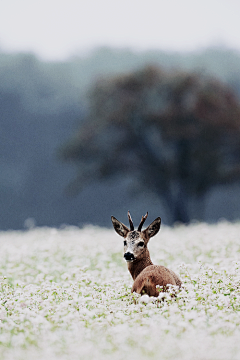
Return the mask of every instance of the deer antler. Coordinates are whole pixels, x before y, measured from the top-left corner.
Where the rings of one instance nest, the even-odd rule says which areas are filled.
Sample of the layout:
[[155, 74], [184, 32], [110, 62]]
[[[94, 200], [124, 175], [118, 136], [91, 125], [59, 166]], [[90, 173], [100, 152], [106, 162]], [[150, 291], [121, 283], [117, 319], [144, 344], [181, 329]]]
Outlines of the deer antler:
[[130, 213], [130, 211], [128, 211], [128, 216], [130, 227], [130, 231], [133, 231], [134, 229], [134, 227], [132, 219]]
[[148, 211], [144, 217], [143, 215], [140, 223], [138, 227], [138, 231], [141, 231], [142, 227], [144, 223], [147, 218], [148, 214]]

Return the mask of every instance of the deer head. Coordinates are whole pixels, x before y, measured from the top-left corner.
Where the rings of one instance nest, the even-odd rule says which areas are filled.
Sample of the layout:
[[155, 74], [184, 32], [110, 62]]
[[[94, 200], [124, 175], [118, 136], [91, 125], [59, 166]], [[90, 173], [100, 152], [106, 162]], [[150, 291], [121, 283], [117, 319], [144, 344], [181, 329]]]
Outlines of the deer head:
[[130, 229], [125, 225], [112, 216], [111, 219], [115, 230], [118, 234], [124, 238], [124, 257], [127, 262], [132, 262], [138, 259], [142, 259], [146, 255], [147, 245], [150, 238], [157, 234], [160, 228], [161, 221], [160, 217], [156, 218], [143, 232], [142, 227], [148, 215], [148, 212], [144, 217], [143, 215], [137, 230], [134, 230], [133, 222], [129, 210], [128, 212], [128, 216], [130, 227]]

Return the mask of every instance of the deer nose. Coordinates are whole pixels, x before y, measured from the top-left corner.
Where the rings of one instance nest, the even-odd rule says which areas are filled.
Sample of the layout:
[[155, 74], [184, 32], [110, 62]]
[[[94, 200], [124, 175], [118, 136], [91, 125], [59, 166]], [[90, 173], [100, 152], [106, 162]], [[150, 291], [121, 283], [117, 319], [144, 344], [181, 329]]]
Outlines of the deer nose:
[[133, 254], [129, 252], [128, 252], [124, 254], [124, 257], [126, 261], [133, 261], [135, 258]]

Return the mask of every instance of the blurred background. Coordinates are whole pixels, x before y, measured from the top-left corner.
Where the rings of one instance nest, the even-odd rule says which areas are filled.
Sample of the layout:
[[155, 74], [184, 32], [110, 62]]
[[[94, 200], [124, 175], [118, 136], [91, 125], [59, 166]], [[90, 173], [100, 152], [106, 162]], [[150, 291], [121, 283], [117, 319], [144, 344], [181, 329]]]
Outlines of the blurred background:
[[127, 223], [127, 209], [137, 220], [148, 211], [152, 219], [161, 215], [163, 223], [171, 225], [177, 222], [187, 223], [195, 220], [213, 222], [223, 218], [233, 221], [240, 219], [240, 2], [236, 0], [168, 0], [140, 0], [90, 1], [70, 0], [1, 0], [0, 5], [0, 230], [30, 228], [34, 226], [94, 225], [109, 226], [111, 214]]

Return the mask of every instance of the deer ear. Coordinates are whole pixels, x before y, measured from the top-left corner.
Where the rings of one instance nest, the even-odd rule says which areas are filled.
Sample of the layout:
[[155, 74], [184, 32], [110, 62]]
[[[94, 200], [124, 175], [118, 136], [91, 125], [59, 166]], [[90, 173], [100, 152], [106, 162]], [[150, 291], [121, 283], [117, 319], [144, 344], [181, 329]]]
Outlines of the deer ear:
[[126, 236], [130, 230], [123, 224], [115, 218], [116, 217], [111, 216], [112, 223], [115, 230], [120, 236], [125, 237], [126, 237]]
[[147, 238], [149, 238], [155, 236], [158, 232], [160, 228], [161, 222], [161, 218], [159, 217], [155, 219], [143, 232]]

